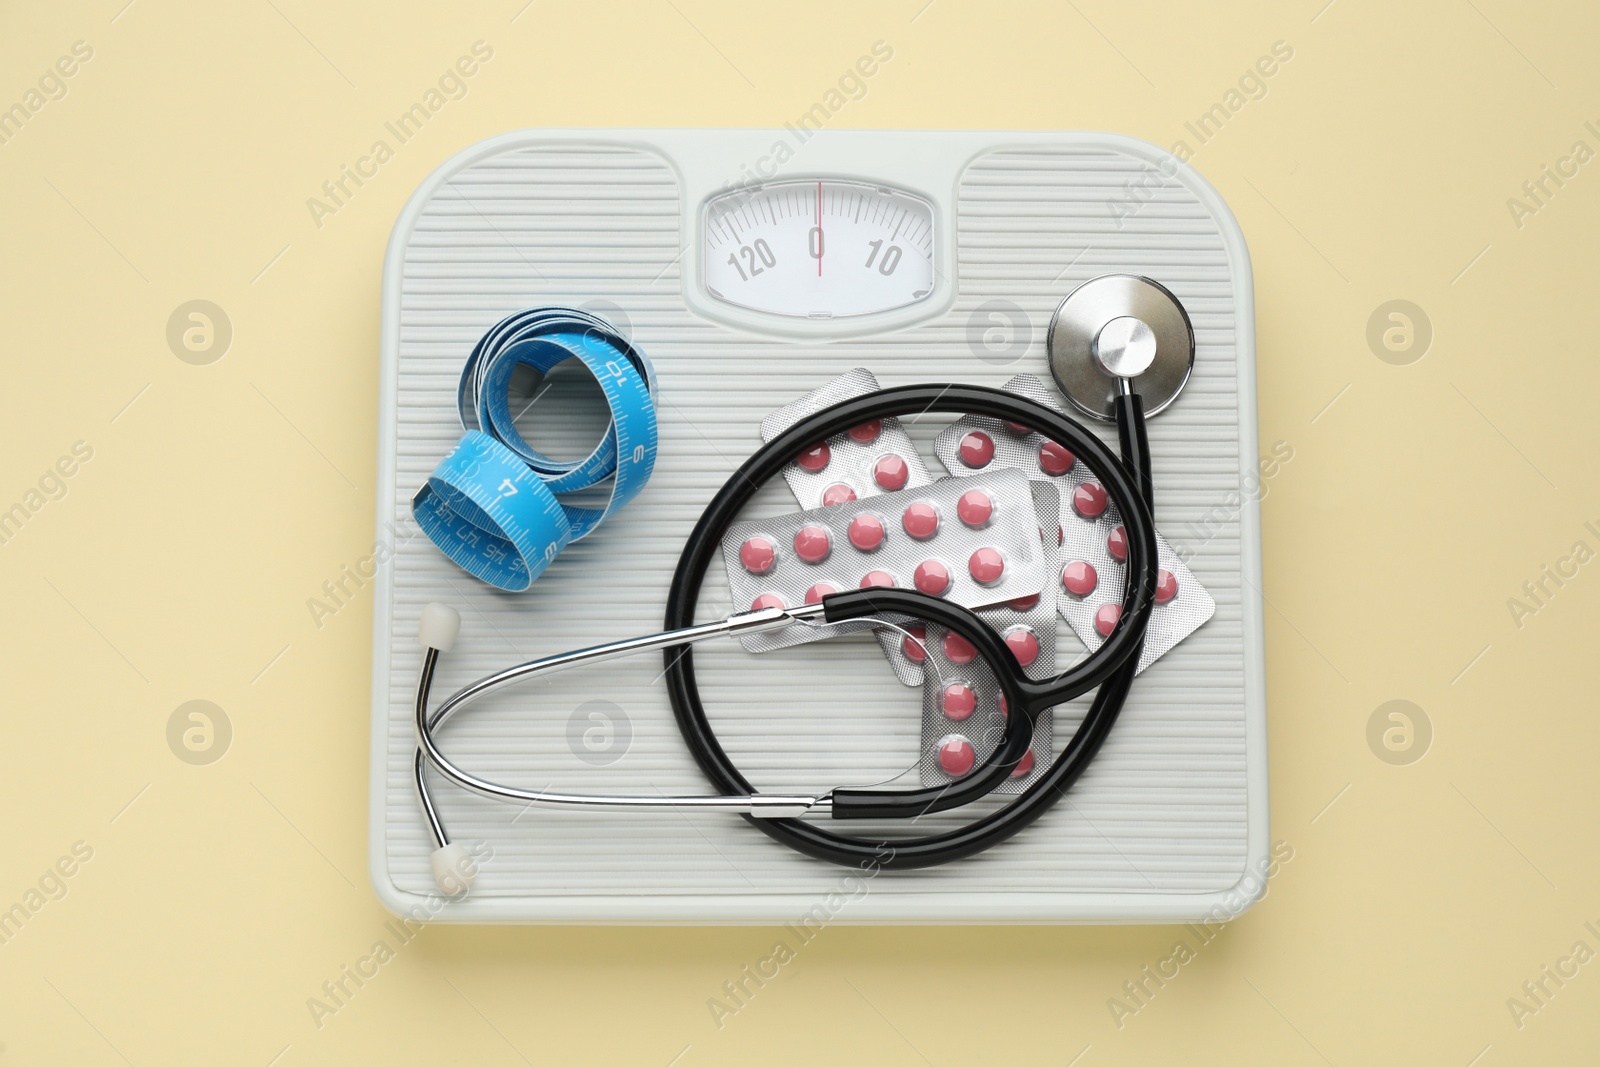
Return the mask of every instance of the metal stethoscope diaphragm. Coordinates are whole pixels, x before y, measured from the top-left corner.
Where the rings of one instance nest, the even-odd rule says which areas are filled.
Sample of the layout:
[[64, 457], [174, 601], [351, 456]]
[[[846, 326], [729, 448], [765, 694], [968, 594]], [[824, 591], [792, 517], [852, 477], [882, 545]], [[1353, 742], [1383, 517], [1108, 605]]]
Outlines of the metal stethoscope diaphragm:
[[[446, 605], [427, 605], [418, 633], [425, 650], [414, 707], [416, 792], [434, 842], [433, 873], [442, 890], [454, 893], [469, 888], [476, 870], [466, 846], [451, 841], [429, 783], [430, 772], [479, 795], [535, 806], [578, 810], [715, 811], [741, 815], [770, 836], [807, 855], [852, 867], [870, 862], [889, 868], [929, 867], [975, 854], [1011, 837], [1045, 812], [1070, 788], [1099, 750], [1130, 691], [1155, 598], [1158, 568], [1146, 416], [1164, 410], [1182, 389], [1194, 364], [1194, 335], [1188, 316], [1170, 290], [1135, 275], [1106, 275], [1083, 283], [1063, 300], [1052, 320], [1047, 343], [1051, 373], [1074, 407], [1093, 418], [1117, 423], [1119, 448], [1114, 452], [1082, 424], [1056, 410], [1009, 392], [983, 386], [939, 383], [890, 388], [844, 401], [804, 418], [761, 447], [735, 471], [705, 508], [682, 549], [670, 587], [663, 632], [525, 662], [472, 682], [430, 709], [430, 693], [441, 656], [456, 642], [461, 617]], [[719, 554], [722, 538], [757, 491], [809, 446], [873, 419], [929, 413], [977, 415], [1024, 426], [1067, 448], [1097, 476], [1120, 513], [1127, 534], [1126, 575], [1119, 621], [1100, 648], [1050, 679], [1028, 678], [998, 633], [969, 609], [941, 598], [901, 588], [875, 587], [827, 595], [818, 604], [739, 613], [710, 623], [694, 619], [701, 583]], [[715, 734], [700, 697], [692, 646], [715, 637], [737, 637], [786, 627], [909, 617], [943, 626], [969, 641], [993, 675], [1010, 711], [995, 750], [966, 775], [948, 784], [916, 788], [840, 787], [809, 793], [761, 793], [737, 769]], [[582, 794], [514, 787], [487, 780], [451, 761], [437, 735], [445, 724], [475, 701], [503, 687], [561, 671], [652, 650], [664, 652], [667, 691], [683, 741], [716, 792], [701, 796]], [[1098, 688], [1098, 692], [1074, 734], [1044, 772], [1009, 802], [954, 830], [889, 839], [838, 834], [819, 823], [869, 819], [909, 819], [972, 804], [1006, 781], [1027, 752], [1039, 714]]]

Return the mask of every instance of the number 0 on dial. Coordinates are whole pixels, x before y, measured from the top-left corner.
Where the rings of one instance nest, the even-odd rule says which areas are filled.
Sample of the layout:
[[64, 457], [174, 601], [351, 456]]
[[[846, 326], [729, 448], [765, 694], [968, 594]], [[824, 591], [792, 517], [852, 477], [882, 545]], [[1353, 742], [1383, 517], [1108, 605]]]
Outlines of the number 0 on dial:
[[862, 315], [899, 308], [925, 299], [933, 292], [934, 224], [932, 204], [913, 194], [870, 183], [815, 179], [782, 181], [722, 194], [708, 202], [704, 215], [703, 256], [705, 285], [713, 298], [738, 306], [780, 316], [825, 319]]

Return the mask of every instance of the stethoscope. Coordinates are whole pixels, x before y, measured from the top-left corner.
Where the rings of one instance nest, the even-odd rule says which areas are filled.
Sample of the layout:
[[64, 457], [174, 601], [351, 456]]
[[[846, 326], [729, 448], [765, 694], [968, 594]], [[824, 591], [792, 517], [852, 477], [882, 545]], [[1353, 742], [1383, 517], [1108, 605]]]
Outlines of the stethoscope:
[[[418, 634], [425, 650], [416, 693], [414, 783], [436, 849], [431, 857], [435, 879], [450, 894], [468, 889], [477, 871], [467, 847], [449, 837], [428, 783], [428, 767], [460, 787], [496, 799], [556, 809], [643, 812], [715, 811], [741, 815], [766, 834], [804, 854], [846, 866], [904, 869], [928, 867], [972, 856], [1008, 839], [1045, 813], [1072, 786], [1098, 752], [1129, 694], [1153, 607], [1158, 568], [1150, 457], [1145, 420], [1171, 404], [1188, 380], [1194, 362], [1195, 338], [1187, 312], [1169, 290], [1146, 277], [1103, 275], [1075, 288], [1057, 307], [1046, 339], [1051, 374], [1078, 412], [1117, 425], [1119, 448], [1114, 453], [1078, 421], [1041, 404], [995, 388], [956, 383], [901, 386], [846, 400], [805, 418], [765, 444], [738, 468], [708, 504], [683, 547], [670, 587], [663, 632], [550, 656], [517, 665], [470, 683], [429, 711], [430, 691], [440, 655], [454, 647], [461, 616], [446, 604], [429, 604], [422, 613]], [[1107, 640], [1084, 660], [1049, 679], [1030, 679], [996, 632], [965, 607], [917, 591], [880, 587], [836, 593], [810, 605], [750, 611], [700, 625], [693, 620], [702, 580], [718, 555], [723, 536], [755, 494], [806, 448], [869, 420], [929, 413], [975, 414], [1021, 425], [1063, 445], [1098, 476], [1121, 515], [1127, 536], [1126, 575], [1120, 619]], [[708, 720], [695, 675], [693, 645], [713, 638], [743, 636], [789, 627], [909, 616], [946, 627], [971, 643], [998, 683], [1008, 711], [999, 744], [983, 763], [950, 784], [917, 788], [841, 787], [809, 794], [758, 792], [729, 758]], [[717, 793], [685, 796], [584, 794], [525, 789], [489, 781], [454, 763], [439, 745], [438, 730], [470, 704], [506, 686], [572, 668], [657, 649], [665, 653], [665, 679], [676, 722], [689, 750]], [[908, 820], [977, 802], [1006, 780], [1028, 750], [1039, 714], [1099, 688], [1079, 727], [1050, 766], [1010, 803], [954, 830], [889, 840], [835, 833], [802, 816], [825, 815], [836, 821], [871, 819]]]

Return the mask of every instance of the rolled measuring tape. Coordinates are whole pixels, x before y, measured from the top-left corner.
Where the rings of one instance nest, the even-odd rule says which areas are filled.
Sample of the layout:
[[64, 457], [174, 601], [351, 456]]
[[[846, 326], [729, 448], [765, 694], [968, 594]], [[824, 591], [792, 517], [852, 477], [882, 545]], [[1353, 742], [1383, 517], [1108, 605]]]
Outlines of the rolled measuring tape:
[[[550, 307], [519, 312], [501, 321], [481, 338], [467, 360], [458, 390], [458, 410], [465, 434], [413, 497], [412, 510], [419, 527], [453, 562], [484, 582], [506, 591], [525, 591], [568, 544], [590, 534], [637, 495], [652, 474], [657, 448], [654, 371], [648, 359], [599, 317], [577, 309]], [[531, 447], [516, 428], [508, 394], [513, 371], [525, 364], [543, 375], [570, 359], [580, 360], [599, 382], [610, 410], [610, 426], [586, 458], [570, 462], [554, 460]], [[603, 509], [564, 503], [560, 497], [594, 486], [614, 477], [610, 498]]]

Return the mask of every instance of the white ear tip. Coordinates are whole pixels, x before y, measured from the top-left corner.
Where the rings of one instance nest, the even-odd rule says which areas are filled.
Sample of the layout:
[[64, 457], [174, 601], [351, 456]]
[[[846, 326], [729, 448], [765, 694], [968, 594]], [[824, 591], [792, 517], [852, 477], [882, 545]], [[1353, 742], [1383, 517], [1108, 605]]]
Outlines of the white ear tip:
[[430, 602], [422, 611], [419, 624], [419, 639], [424, 647], [436, 649], [442, 652], [450, 651], [459, 633], [461, 622], [460, 613], [453, 608], [438, 602]]
[[441, 891], [448, 896], [459, 896], [472, 888], [477, 872], [477, 865], [465, 845], [459, 842], [453, 842], [435, 850], [431, 855], [432, 871], [436, 883]]

